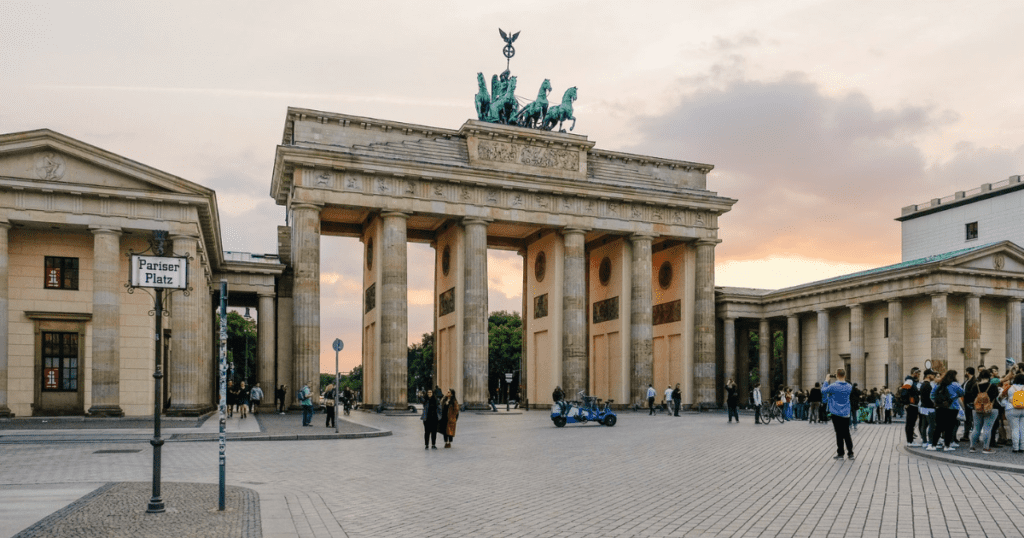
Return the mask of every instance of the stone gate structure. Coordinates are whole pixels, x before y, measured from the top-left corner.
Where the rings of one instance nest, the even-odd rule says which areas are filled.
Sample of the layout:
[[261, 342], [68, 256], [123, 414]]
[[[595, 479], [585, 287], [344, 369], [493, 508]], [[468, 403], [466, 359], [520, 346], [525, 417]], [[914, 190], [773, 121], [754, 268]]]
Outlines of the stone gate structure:
[[359, 237], [364, 246], [363, 355], [363, 402], [402, 408], [407, 405], [407, 241], [427, 242], [435, 248], [435, 286], [436, 384], [454, 390], [471, 407], [487, 404], [488, 349], [487, 248], [514, 250], [524, 257], [524, 360], [521, 384], [528, 402], [548, 402], [555, 384], [571, 395], [581, 390], [623, 404], [640, 399], [649, 384], [682, 384], [685, 403], [716, 401], [714, 256], [719, 218], [736, 202], [706, 189], [710, 165], [599, 150], [585, 136], [540, 131], [471, 120], [454, 130], [295, 108], [288, 109], [282, 144], [277, 149], [270, 195], [287, 208], [290, 226], [282, 230], [282, 259], [291, 263], [278, 290], [279, 309], [291, 302], [295, 387], [315, 379], [320, 368], [319, 269], [321, 235]]

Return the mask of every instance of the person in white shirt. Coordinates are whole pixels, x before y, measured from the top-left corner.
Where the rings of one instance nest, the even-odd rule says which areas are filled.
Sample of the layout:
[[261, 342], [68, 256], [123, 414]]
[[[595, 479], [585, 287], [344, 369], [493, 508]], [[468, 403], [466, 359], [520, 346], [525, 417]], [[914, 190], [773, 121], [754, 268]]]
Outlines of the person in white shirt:
[[647, 397], [649, 408], [649, 416], [654, 415], [654, 403], [656, 395], [655, 389], [653, 389], [653, 385], [649, 384], [647, 391]]
[[753, 401], [755, 408], [755, 424], [761, 424], [761, 410], [762, 400], [761, 396], [760, 383], [759, 383], [754, 386], [752, 397], [753, 395]]
[[670, 385], [664, 390], [664, 395], [665, 407], [666, 411], [670, 411], [672, 403], [672, 389]]

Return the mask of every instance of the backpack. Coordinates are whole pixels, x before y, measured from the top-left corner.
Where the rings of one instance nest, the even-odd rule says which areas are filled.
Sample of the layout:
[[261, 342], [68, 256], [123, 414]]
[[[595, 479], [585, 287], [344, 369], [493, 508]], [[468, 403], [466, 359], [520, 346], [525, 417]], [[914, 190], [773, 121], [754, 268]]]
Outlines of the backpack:
[[[948, 386], [942, 386], [940, 385], [933, 399], [933, 402], [936, 409], [951, 409], [953, 402], [951, 395], [950, 397]], [[1024, 408], [1024, 398], [1022, 398], [1022, 408]], [[1021, 397], [1024, 397], [1023, 393]]]
[[993, 408], [993, 403], [987, 392], [987, 390], [985, 391], [980, 391], [976, 397], [974, 403], [974, 408], [977, 413], [983, 415], [989, 414]]
[[1012, 394], [1011, 402], [1012, 406], [1016, 409], [1024, 409], [1024, 390], [1018, 390]]
[[909, 406], [915, 404], [911, 395], [910, 386], [905, 384], [900, 390], [899, 397], [900, 402], [905, 406]]

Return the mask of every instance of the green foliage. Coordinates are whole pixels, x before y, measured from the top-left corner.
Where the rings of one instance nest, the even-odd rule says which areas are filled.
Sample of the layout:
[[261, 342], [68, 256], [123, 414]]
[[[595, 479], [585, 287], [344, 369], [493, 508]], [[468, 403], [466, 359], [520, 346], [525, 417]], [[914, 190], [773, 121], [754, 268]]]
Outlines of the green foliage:
[[353, 368], [351, 372], [347, 375], [342, 375], [340, 386], [342, 389], [347, 388], [354, 393], [358, 391], [361, 391], [363, 378], [361, 365], [360, 365]]
[[421, 343], [410, 345], [407, 354], [408, 389], [411, 395], [415, 394], [416, 390], [434, 388], [434, 336], [432, 332], [423, 334]]
[[[233, 311], [229, 311], [227, 317], [227, 344], [229, 367], [229, 373], [233, 365], [234, 370], [229, 379], [236, 383], [245, 380], [247, 387], [251, 387], [257, 376], [258, 367], [257, 362], [257, 351], [258, 341], [255, 320], [247, 320], [241, 315]], [[220, 323], [219, 312], [215, 321], [219, 329]]]
[[329, 384], [334, 384], [335, 380], [335, 374], [321, 373], [320, 376], [320, 391], [323, 392]]
[[[489, 319], [489, 354], [488, 359], [489, 381], [489, 390], [494, 391], [499, 389], [503, 392], [499, 396], [499, 400], [504, 399], [506, 392], [505, 373], [521, 373], [523, 330], [522, 318], [518, 312], [497, 311], [490, 314]], [[515, 393], [519, 384], [518, 375], [513, 378], [513, 384], [510, 393], [515, 400]]]

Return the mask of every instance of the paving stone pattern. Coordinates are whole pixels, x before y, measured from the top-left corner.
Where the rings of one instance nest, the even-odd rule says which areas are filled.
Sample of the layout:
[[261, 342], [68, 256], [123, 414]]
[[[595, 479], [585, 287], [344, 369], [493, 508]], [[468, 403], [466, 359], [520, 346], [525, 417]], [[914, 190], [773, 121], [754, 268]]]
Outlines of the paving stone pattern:
[[[210, 484], [171, 483], [162, 485], [161, 496], [170, 508], [163, 514], [146, 514], [146, 503], [139, 503], [140, 499], [149, 499], [152, 494], [152, 483], [109, 483], [18, 534], [14, 538], [155, 537], [180, 538], [184, 536], [257, 538], [262, 537], [258, 495], [249, 488], [229, 487], [225, 488], [225, 511], [216, 511], [219, 486]], [[209, 501], [213, 497], [212, 507]]]
[[[917, 457], [902, 447], [903, 425], [862, 425], [854, 435], [856, 461], [834, 461], [835, 445], [831, 426], [795, 422], [756, 427], [747, 415], [741, 424], [728, 425], [722, 413], [689, 414], [678, 418], [623, 412], [614, 428], [590, 424], [555, 428], [544, 410], [497, 418], [467, 412], [461, 415], [453, 449], [423, 450], [421, 421], [354, 412], [350, 420], [394, 432], [388, 437], [313, 441], [228, 443], [228, 484], [255, 489], [259, 493], [263, 536], [362, 537], [399, 536], [637, 536], [811, 536], [818, 537], [863, 536], [1024, 536], [1024, 501], [978, 490], [984, 483], [994, 491], [1024, 491], [1024, 475], [962, 466]], [[40, 446], [0, 445], [0, 484], [61, 484], [85, 482], [147, 481], [151, 472], [151, 450], [133, 454], [94, 454], [98, 450], [126, 445], [48, 445]], [[217, 483], [217, 443], [172, 443], [164, 446], [163, 477], [166, 482]], [[134, 501], [143, 509], [149, 493]]]

